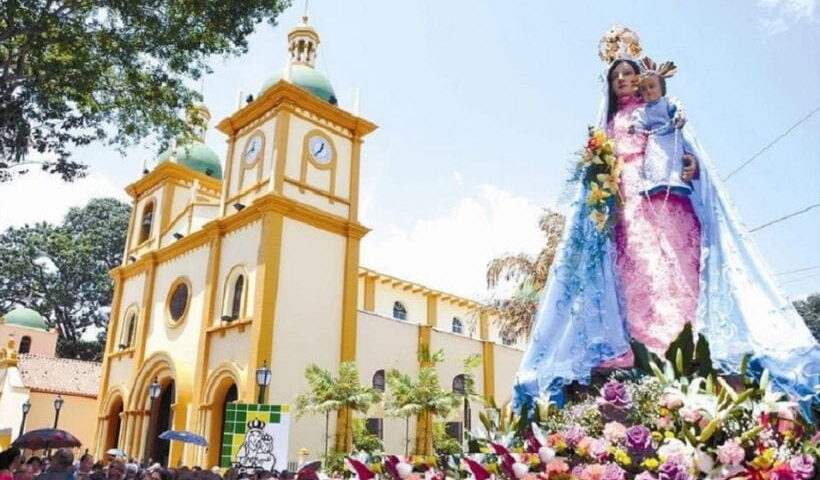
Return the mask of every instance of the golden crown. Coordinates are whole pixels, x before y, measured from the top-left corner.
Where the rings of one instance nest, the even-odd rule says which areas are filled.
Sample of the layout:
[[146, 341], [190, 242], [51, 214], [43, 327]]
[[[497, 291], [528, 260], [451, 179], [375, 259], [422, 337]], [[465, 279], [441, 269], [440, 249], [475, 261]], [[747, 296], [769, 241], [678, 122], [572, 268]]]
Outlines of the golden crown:
[[625, 59], [636, 60], [642, 55], [642, 50], [637, 33], [625, 27], [618, 25], [614, 25], [611, 29], [604, 34], [599, 43], [599, 56], [605, 63], [611, 63], [620, 59]]
[[642, 71], [641, 76], [652, 75], [657, 75], [667, 79], [671, 77], [677, 72], [677, 66], [671, 61], [664, 62], [658, 65], [648, 56], [641, 59], [640, 66]]

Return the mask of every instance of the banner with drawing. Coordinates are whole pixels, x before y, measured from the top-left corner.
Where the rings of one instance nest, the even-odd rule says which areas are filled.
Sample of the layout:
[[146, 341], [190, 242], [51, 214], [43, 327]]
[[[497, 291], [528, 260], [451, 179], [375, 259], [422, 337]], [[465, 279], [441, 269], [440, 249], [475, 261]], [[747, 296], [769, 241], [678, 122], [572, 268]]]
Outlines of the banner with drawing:
[[224, 468], [234, 466], [249, 470], [263, 469], [268, 471], [286, 469], [288, 457], [288, 443], [290, 416], [290, 409], [287, 405], [245, 404], [231, 403], [226, 406], [224, 422], [220, 466]]

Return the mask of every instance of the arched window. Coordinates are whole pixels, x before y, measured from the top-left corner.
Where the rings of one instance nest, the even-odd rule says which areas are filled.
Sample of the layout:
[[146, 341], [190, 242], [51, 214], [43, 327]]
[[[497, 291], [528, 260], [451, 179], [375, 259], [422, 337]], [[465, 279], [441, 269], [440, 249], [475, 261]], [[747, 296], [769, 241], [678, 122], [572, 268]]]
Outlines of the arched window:
[[120, 350], [123, 350], [129, 347], [134, 347], [134, 335], [137, 329], [137, 307], [133, 306], [126, 311], [120, 332]]
[[150, 201], [143, 209], [140, 225], [139, 243], [142, 243], [146, 241], [150, 238], [153, 223], [154, 211], [154, 202]]
[[401, 302], [395, 301], [393, 307], [393, 317], [400, 320], [407, 320], [407, 311], [405, 306]]
[[135, 307], [133, 307], [127, 311], [125, 315], [125, 319], [122, 327], [119, 348], [121, 349], [125, 349], [133, 346], [137, 320], [137, 311]]
[[225, 280], [223, 295], [223, 304], [221, 320], [225, 322], [230, 322], [246, 316], [245, 308], [247, 302], [244, 293], [248, 290], [247, 286], [248, 276], [246, 268], [242, 265], [238, 265], [232, 268]]
[[459, 374], [453, 378], [452, 387], [452, 392], [459, 395], [466, 395], [466, 383], [464, 374]]
[[385, 371], [382, 369], [376, 371], [373, 377], [372, 382], [372, 387], [376, 390], [381, 392], [385, 392]]
[[26, 354], [30, 352], [31, 345], [32, 341], [31, 342], [31, 337], [27, 336], [23, 336], [21, 340], [18, 353], [21, 354]]
[[234, 283], [233, 292], [233, 296], [231, 308], [231, 315], [235, 318], [240, 317], [242, 300], [244, 285], [244, 275], [239, 275]]
[[452, 320], [452, 331], [453, 333], [462, 334], [463, 332], [463, 324], [462, 322], [459, 318], [455, 317]]

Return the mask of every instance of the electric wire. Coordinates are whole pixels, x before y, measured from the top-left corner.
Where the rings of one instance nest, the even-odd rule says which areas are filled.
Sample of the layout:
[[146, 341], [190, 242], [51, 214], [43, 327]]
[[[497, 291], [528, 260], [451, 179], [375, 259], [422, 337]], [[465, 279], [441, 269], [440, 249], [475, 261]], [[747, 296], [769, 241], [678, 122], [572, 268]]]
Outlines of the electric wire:
[[818, 269], [820, 268], [820, 265], [816, 265], [818, 266], [814, 266], [797, 269], [784, 272], [777, 273], [776, 275], [785, 275], [803, 272]]
[[780, 285], [783, 285], [815, 277], [820, 276], [820, 272], [816, 273], [807, 275], [793, 279], [786, 281], [780, 283]]
[[789, 214], [784, 215], [766, 223], [754, 228], [749, 230], [750, 233], [757, 231], [787, 219], [807, 212], [819, 206], [820, 206], [820, 203], [816, 203], [805, 208]]
[[770, 143], [765, 146], [753, 155], [742, 164], [723, 178], [723, 181], [728, 181], [733, 176], [745, 167], [779, 141], [788, 135], [798, 126], [807, 120], [820, 110], [820, 105], [811, 111], [805, 116], [791, 126], [781, 134], [773, 139]]

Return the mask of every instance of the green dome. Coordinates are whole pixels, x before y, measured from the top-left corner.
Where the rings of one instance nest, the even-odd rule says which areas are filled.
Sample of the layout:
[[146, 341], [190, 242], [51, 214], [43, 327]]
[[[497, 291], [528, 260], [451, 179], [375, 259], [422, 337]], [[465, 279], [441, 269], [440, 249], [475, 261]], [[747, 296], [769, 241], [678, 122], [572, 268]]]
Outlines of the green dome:
[[[332, 86], [326, 76], [314, 68], [305, 65], [295, 64], [290, 66], [290, 80], [293, 84], [334, 105], [338, 103]], [[263, 85], [259, 93], [260, 95], [265, 91], [283, 79], [286, 66], [280, 71], [269, 78]]]
[[31, 309], [21, 307], [13, 310], [4, 316], [5, 325], [12, 325], [34, 329], [38, 330], [47, 331], [47, 326], [45, 321], [39, 313]]
[[[208, 176], [222, 180], [222, 169], [219, 157], [212, 149], [199, 140], [195, 140], [178, 145], [175, 150], [175, 163], [185, 166]], [[171, 158], [171, 150], [170, 149], [161, 153], [158, 159], [159, 163], [167, 161]]]

